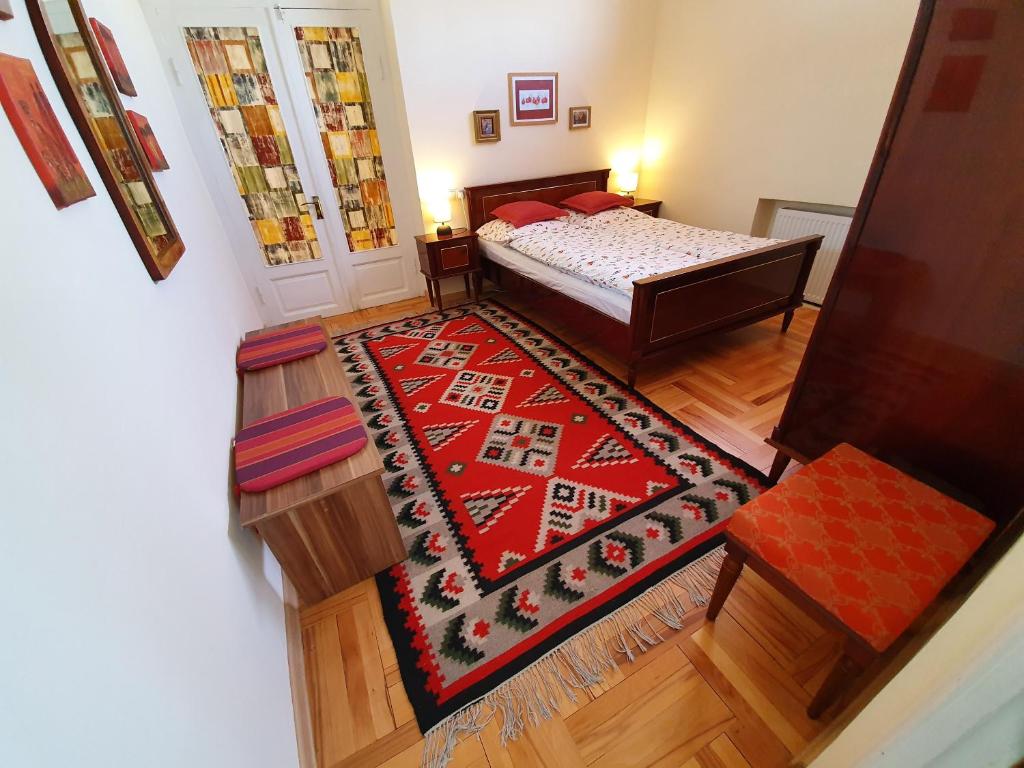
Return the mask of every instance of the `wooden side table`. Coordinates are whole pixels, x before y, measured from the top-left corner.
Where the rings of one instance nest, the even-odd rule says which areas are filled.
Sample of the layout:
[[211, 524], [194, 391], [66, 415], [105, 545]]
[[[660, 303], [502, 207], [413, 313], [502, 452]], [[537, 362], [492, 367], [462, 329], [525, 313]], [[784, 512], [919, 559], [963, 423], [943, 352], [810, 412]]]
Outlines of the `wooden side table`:
[[[463, 276], [468, 299], [479, 299], [482, 282], [482, 272], [480, 263], [476, 233], [464, 229], [454, 230], [452, 236], [440, 237], [433, 233], [417, 236], [416, 240], [421, 272], [426, 280], [429, 300], [439, 310], [443, 309], [440, 280], [447, 277]], [[471, 275], [473, 292], [471, 293]]]
[[658, 217], [660, 206], [662, 201], [653, 199], [635, 198], [634, 201], [633, 209], [654, 217]]

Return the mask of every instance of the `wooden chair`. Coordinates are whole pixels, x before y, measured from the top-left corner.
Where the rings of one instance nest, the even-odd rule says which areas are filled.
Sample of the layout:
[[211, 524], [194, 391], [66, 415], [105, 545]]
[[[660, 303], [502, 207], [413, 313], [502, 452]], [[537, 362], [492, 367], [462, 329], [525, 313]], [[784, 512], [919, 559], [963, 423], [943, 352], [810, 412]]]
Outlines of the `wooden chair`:
[[806, 709], [810, 718], [818, 718], [878, 656], [904, 632], [970, 558], [995, 527], [993, 521], [849, 445], [841, 444], [791, 477], [736, 511], [726, 533], [726, 557], [709, 604], [707, 618], [714, 621], [745, 565], [750, 565], [758, 574], [824, 625], [841, 631], [846, 637], [843, 653]]

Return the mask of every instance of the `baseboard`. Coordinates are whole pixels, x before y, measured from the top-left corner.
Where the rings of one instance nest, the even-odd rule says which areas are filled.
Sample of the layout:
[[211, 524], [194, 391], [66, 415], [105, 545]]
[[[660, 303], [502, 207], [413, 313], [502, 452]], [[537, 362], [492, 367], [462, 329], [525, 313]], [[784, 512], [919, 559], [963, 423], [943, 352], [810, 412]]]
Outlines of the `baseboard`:
[[315, 745], [311, 712], [307, 688], [298, 597], [294, 587], [286, 575], [282, 574], [284, 601], [284, 612], [289, 675], [297, 745], [299, 768], [317, 768]]

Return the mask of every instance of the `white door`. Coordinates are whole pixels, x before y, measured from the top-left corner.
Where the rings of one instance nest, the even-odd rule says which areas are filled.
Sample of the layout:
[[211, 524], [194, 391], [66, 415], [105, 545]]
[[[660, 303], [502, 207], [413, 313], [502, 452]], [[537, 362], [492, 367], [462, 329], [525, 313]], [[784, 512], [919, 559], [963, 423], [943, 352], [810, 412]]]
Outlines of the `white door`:
[[[314, 75], [331, 72], [326, 58], [330, 41], [303, 41], [301, 29], [325, 32], [327, 37], [351, 38], [347, 51], [362, 51], [361, 74], [365, 74], [365, 101], [352, 105], [344, 98], [346, 120], [351, 117], [350, 127], [369, 124], [379, 147], [372, 157], [356, 160], [358, 178], [371, 177], [369, 184], [382, 188], [388, 196], [392, 232], [362, 248], [348, 234], [349, 254], [346, 260], [354, 305], [359, 308], [391, 302], [421, 294], [414, 237], [422, 227], [407, 125], [400, 119], [399, 97], [395, 87], [398, 75], [389, 71], [380, 14], [377, 7], [339, 10], [275, 7], [275, 37], [304, 136], [312, 136], [320, 149], [320, 162], [313, 164], [318, 188], [336, 191], [328, 198], [335, 202], [327, 213], [334, 232], [358, 230], [362, 215], [354, 195], [351, 201], [339, 194], [330, 171], [327, 144], [331, 126], [323, 124], [323, 106], [319, 113], [313, 102], [319, 96], [316, 83], [311, 83], [307, 71], [312, 65]], [[373, 163], [384, 167], [365, 171], [362, 166]], [[347, 71], [334, 76], [344, 78]], [[350, 201], [355, 210], [346, 209]], [[379, 185], [377, 175], [385, 182]]]
[[[414, 296], [421, 291], [415, 276], [415, 235], [419, 216], [406, 127], [397, 125], [396, 95], [385, 82], [384, 49], [377, 8], [354, 11], [272, 9], [268, 6], [242, 7], [228, 0], [197, 6], [156, 2], [146, 4], [179, 86], [177, 98], [191, 142], [230, 236], [244, 275], [268, 324], [319, 314], [330, 315]], [[307, 74], [310, 44], [305, 38], [316, 38], [317, 70]], [[332, 77], [340, 84], [337, 91], [316, 90]], [[335, 121], [325, 127], [324, 114]]]

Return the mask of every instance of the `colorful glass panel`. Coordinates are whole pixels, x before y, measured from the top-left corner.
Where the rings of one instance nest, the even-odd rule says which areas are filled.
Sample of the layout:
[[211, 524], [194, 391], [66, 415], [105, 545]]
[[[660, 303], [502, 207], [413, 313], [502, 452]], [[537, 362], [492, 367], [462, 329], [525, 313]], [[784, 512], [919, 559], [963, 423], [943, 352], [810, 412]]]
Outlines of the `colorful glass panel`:
[[358, 29], [349, 27], [296, 27], [295, 34], [311, 100], [351, 252], [397, 245], [398, 240], [377, 130]]
[[266, 63], [258, 30], [254, 28], [224, 27], [191, 27], [184, 30], [189, 52], [238, 191], [246, 205], [254, 234], [268, 266], [321, 259], [321, 251], [310, 215], [305, 210], [306, 200]]

